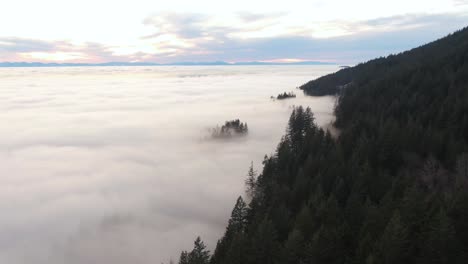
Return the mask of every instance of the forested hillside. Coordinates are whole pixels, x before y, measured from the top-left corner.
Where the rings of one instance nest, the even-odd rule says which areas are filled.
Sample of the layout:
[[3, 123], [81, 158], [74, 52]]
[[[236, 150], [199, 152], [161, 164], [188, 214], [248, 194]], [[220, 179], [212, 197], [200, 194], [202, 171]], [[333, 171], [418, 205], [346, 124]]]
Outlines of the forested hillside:
[[274, 155], [265, 157], [262, 170], [257, 178], [253, 169], [248, 172], [246, 199], [238, 198], [225, 232], [212, 255], [208, 254], [202, 242], [197, 240], [194, 250], [182, 253], [181, 264], [211, 264], [336, 263], [467, 263], [468, 257], [468, 28], [440, 40], [407, 52], [377, 59], [312, 81], [300, 87], [307, 93], [313, 95], [337, 94], [336, 126], [340, 131], [339, 137], [335, 138], [314, 124], [310, 108], [296, 107], [290, 118], [286, 134], [280, 142]]

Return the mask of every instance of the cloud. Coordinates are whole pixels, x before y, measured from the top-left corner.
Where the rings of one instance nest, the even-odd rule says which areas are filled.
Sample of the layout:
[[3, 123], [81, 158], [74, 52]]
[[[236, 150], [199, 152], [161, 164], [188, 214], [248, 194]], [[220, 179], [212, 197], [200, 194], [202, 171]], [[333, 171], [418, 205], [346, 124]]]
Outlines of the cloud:
[[[272, 102], [267, 98], [304, 82], [317, 75], [336, 70], [332, 65], [315, 72], [309, 68], [277, 67], [231, 68], [192, 67], [94, 68], [45, 68], [9, 69], [0, 71], [2, 86], [0, 110], [0, 185], [0, 209], [3, 213], [0, 228], [0, 262], [9, 264], [156, 263], [177, 257], [181, 250], [191, 248], [195, 236], [201, 235], [211, 250], [224, 231], [226, 222], [237, 196], [242, 194], [244, 177], [251, 160], [258, 169], [264, 156], [272, 152], [284, 131], [292, 104], [311, 105], [321, 125], [330, 120], [334, 100], [330, 98], [308, 98], [299, 93], [296, 99], [286, 102]], [[214, 141], [206, 139], [206, 129], [237, 117], [249, 124], [250, 131], [247, 137], [230, 141]]]
[[207, 18], [206, 16], [199, 14], [189, 14], [167, 13], [147, 17], [143, 22], [143, 24], [152, 26], [157, 29], [157, 33], [143, 38], [154, 38], [166, 34], [173, 34], [183, 38], [195, 38], [203, 36], [203, 31], [202, 24]]
[[382, 31], [386, 29], [388, 30], [397, 31], [422, 28], [423, 29], [435, 26], [440, 30], [440, 28], [445, 27], [454, 27], [452, 26], [462, 27], [467, 25], [465, 21], [468, 16], [466, 13], [452, 13], [450, 14], [420, 14], [402, 15], [390, 17], [379, 18], [361, 22], [362, 25], [371, 26], [374, 30], [378, 30]]
[[36, 60], [83, 62], [129, 61], [168, 62], [193, 61], [241, 61], [291, 59], [335, 61], [341, 63], [356, 63], [378, 56], [382, 56], [412, 48], [441, 37], [465, 26], [467, 17], [466, 13], [428, 14], [411, 14], [357, 21], [337, 20], [326, 21], [302, 20], [291, 24], [291, 13], [259, 13], [240, 12], [229, 15], [220, 16], [195, 13], [158, 13], [144, 18], [143, 23], [150, 33], [142, 36], [137, 42], [128, 45], [114, 46], [90, 42], [78, 44], [67, 41], [48, 41], [19, 38], [0, 38], [0, 61], [31, 61]]
[[8, 37], [0, 38], [0, 52], [20, 52], [43, 51], [53, 51], [60, 43], [53, 43], [45, 41], [39, 40], [27, 39]]
[[247, 12], [239, 12], [238, 15], [241, 20], [242, 18], [242, 21], [250, 23], [253, 22], [267, 20], [276, 19], [286, 15], [286, 13], [267, 14], [263, 14]]
[[143, 24], [150, 26], [157, 31], [153, 34], [141, 37], [142, 39], [151, 42], [157, 50], [165, 50], [170, 52], [169, 57], [179, 57], [184, 54], [188, 53], [205, 55], [218, 53], [205, 48], [209, 44], [214, 43], [223, 44], [239, 37], [242, 38], [241, 34], [258, 34], [278, 24], [282, 14], [256, 14], [243, 12], [231, 17], [222, 17], [210, 16], [199, 14], [187, 14], [163, 13], [150, 16], [143, 21]]
[[0, 61], [40, 61], [53, 62], [57, 61], [78, 62], [101, 62], [121, 60], [128, 60], [129, 57], [116, 56], [111, 47], [97, 43], [89, 42], [77, 44], [67, 41], [48, 41], [24, 38], [0, 37]]
[[[282, 29], [272, 35], [264, 34], [275, 29], [284, 14], [262, 15], [245, 13], [237, 15], [234, 19], [246, 21], [242, 26], [226, 26], [215, 23], [216, 18], [196, 15], [189, 15], [185, 18], [169, 19], [163, 23], [160, 19], [165, 16], [160, 17], [157, 24], [172, 25], [163, 27], [169, 31], [160, 30], [158, 34], [165, 34], [170, 35], [180, 43], [191, 43], [185, 47], [181, 46], [177, 47], [164, 42], [154, 42], [155, 46], [163, 49], [168, 45], [175, 50], [169, 57], [159, 56], [149, 57], [156, 60], [204, 61], [209, 60], [244, 61], [253, 60], [272, 60], [281, 58], [334, 61], [345, 63], [354, 63], [380, 56], [396, 53], [424, 44], [465, 26], [467, 16], [463, 14], [418, 14], [389, 17], [360, 21], [329, 21], [316, 25]], [[194, 24], [179, 22], [181, 21], [194, 21]], [[179, 32], [196, 32], [192, 34], [184, 34]], [[333, 37], [322, 37], [329, 34]]]
[[455, 5], [459, 6], [468, 5], [468, 0], [454, 0], [455, 4]]
[[279, 24], [281, 17], [286, 16], [283, 13], [261, 14], [245, 12], [240, 12], [235, 15], [219, 17], [220, 16], [211, 16], [195, 13], [161, 13], [150, 16], [143, 20], [143, 24], [151, 26], [158, 31], [152, 35], [146, 36], [142, 38], [154, 38], [165, 34], [174, 35], [181, 38], [188, 39], [210, 36], [226, 36], [235, 33], [239, 33], [247, 31], [258, 31]]

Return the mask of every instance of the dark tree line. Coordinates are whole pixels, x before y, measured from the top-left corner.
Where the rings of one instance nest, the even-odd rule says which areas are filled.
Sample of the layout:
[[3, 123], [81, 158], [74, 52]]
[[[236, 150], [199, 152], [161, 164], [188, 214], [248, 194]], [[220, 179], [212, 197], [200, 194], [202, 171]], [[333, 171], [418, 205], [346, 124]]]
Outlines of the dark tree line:
[[234, 208], [224, 235], [219, 241], [213, 254], [202, 262], [180, 262], [185, 264], [200, 263], [223, 264], [227, 263], [260, 264], [300, 263], [304, 264], [379, 263], [467, 263], [468, 253], [468, 29], [464, 29], [445, 38], [413, 50], [368, 62], [312, 81], [302, 87], [306, 93], [317, 95], [335, 94], [339, 97], [336, 109], [336, 126], [340, 131], [339, 138], [334, 138], [327, 132], [315, 125], [313, 115], [309, 108], [298, 107], [293, 110], [286, 133], [272, 156], [265, 156], [261, 173], [257, 177], [252, 168], [247, 179], [248, 203], [240, 197]]
[[209, 262], [210, 258], [210, 253], [206, 248], [206, 247], [199, 237], [198, 236], [194, 243], [194, 247], [192, 251], [188, 252], [186, 251], [182, 251], [182, 252], [179, 259], [179, 264], [204, 264]]
[[277, 100], [281, 100], [289, 98], [295, 98], [296, 96], [296, 94], [292, 92], [286, 92], [278, 94], [276, 98]]
[[237, 135], [244, 135], [248, 133], [248, 127], [247, 123], [242, 122], [238, 119], [227, 121], [226, 120], [225, 124], [220, 127], [219, 126], [211, 130], [213, 138], [222, 138], [231, 137]]

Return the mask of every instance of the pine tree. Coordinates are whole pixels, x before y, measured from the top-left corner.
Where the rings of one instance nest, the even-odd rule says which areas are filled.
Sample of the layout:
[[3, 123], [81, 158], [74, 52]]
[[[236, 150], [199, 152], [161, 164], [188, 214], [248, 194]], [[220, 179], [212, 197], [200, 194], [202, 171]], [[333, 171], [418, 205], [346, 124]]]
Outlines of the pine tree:
[[438, 214], [434, 218], [432, 223], [430, 229], [425, 245], [422, 256], [423, 257], [421, 261], [428, 264], [435, 263], [457, 263], [457, 257], [459, 250], [454, 227], [446, 213], [444, 209], [440, 209]]
[[251, 257], [251, 262], [257, 264], [273, 264], [277, 262], [279, 253], [280, 245], [277, 240], [277, 234], [273, 224], [270, 220], [264, 219], [260, 224], [257, 230], [253, 236], [252, 244], [252, 248], [253, 254]]
[[464, 153], [458, 157], [456, 167], [456, 184], [457, 188], [462, 189], [466, 189], [468, 186], [468, 154]]
[[181, 264], [189, 264], [189, 260], [187, 251], [182, 251], [180, 256], [179, 261], [178, 263]]
[[306, 131], [305, 132], [311, 128], [314, 128], [315, 126], [315, 122], [314, 124], [315, 118], [313, 112], [312, 112], [310, 107], [307, 107], [304, 114], [304, 127]]
[[[231, 213], [231, 214], [226, 231], [224, 235], [218, 242], [217, 246], [213, 255], [211, 259], [211, 264], [220, 263], [224, 263], [229, 262], [231, 257], [227, 255], [229, 254], [236, 255], [242, 246], [238, 246], [239, 240], [243, 240], [243, 235], [245, 231], [247, 223], [248, 209], [246, 204], [240, 195]], [[230, 253], [228, 252], [233, 251]]]
[[297, 229], [294, 229], [289, 235], [284, 245], [282, 256], [282, 261], [285, 263], [300, 263], [302, 260], [304, 253], [304, 237], [301, 231]]
[[403, 263], [405, 259], [406, 255], [406, 251], [408, 247], [408, 235], [407, 230], [404, 224], [401, 220], [400, 214], [397, 210], [393, 216], [390, 220], [385, 229], [382, 235], [379, 245], [379, 251], [382, 263], [388, 264], [399, 263]]
[[244, 234], [245, 233], [238, 233], [236, 234], [235, 234], [232, 240], [229, 248], [227, 251], [226, 257], [224, 262], [221, 263], [230, 264], [243, 264], [247, 263], [248, 259], [248, 253], [247, 240]]
[[209, 263], [210, 255], [208, 250], [206, 250], [206, 247], [200, 237], [197, 237], [197, 238], [194, 243], [194, 247], [192, 251], [188, 254], [188, 264], [207, 264]]
[[229, 233], [241, 233], [245, 230], [246, 225], [248, 210], [246, 203], [244, 201], [241, 196], [239, 196], [236, 202], [236, 204], [232, 211], [231, 216], [231, 217], [228, 224], [227, 231]]
[[254, 170], [253, 165], [253, 161], [252, 161], [248, 171], [246, 181], [245, 179], [246, 192], [248, 199], [253, 199], [255, 195], [256, 191], [257, 179], [256, 180], [257, 174], [258, 173]]
[[312, 238], [310, 247], [309, 258], [312, 258], [313, 262], [311, 263], [317, 263], [338, 264], [342, 263], [346, 256], [344, 248], [344, 243], [343, 239], [344, 235], [342, 228], [339, 226], [331, 226], [327, 227], [322, 225]]

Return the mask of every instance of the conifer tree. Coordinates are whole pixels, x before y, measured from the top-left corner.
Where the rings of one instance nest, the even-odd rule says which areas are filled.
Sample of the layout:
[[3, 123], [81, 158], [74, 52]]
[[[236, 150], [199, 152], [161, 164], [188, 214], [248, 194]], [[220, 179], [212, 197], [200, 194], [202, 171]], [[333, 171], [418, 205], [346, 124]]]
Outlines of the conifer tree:
[[246, 227], [246, 223], [247, 219], [248, 209], [246, 204], [242, 198], [242, 196], [239, 196], [236, 202], [236, 204], [232, 211], [231, 216], [228, 223], [227, 232], [238, 233], [242, 233]]
[[188, 254], [188, 264], [207, 264], [209, 263], [210, 255], [208, 250], [206, 250], [206, 247], [200, 237], [197, 237], [197, 238], [194, 243], [194, 247], [192, 251]]
[[178, 263], [181, 264], [189, 264], [189, 260], [187, 251], [182, 251], [180, 256], [179, 261]]
[[385, 229], [380, 241], [379, 246], [379, 251], [382, 263], [388, 264], [397, 263], [403, 263], [406, 257], [406, 253], [408, 248], [408, 233], [406, 228], [401, 220], [400, 212], [396, 211], [393, 216], [390, 220]]
[[252, 239], [252, 250], [254, 254], [251, 258], [252, 263], [259, 264], [273, 264], [277, 262], [279, 257], [279, 253], [280, 245], [277, 240], [277, 234], [274, 226], [272, 222], [268, 219], [264, 219], [259, 225], [257, 230], [254, 235]]
[[257, 182], [256, 176], [257, 178], [257, 172], [254, 170], [253, 165], [253, 161], [252, 161], [248, 171], [246, 181], [245, 179], [246, 192], [248, 199], [253, 199], [255, 195]]

